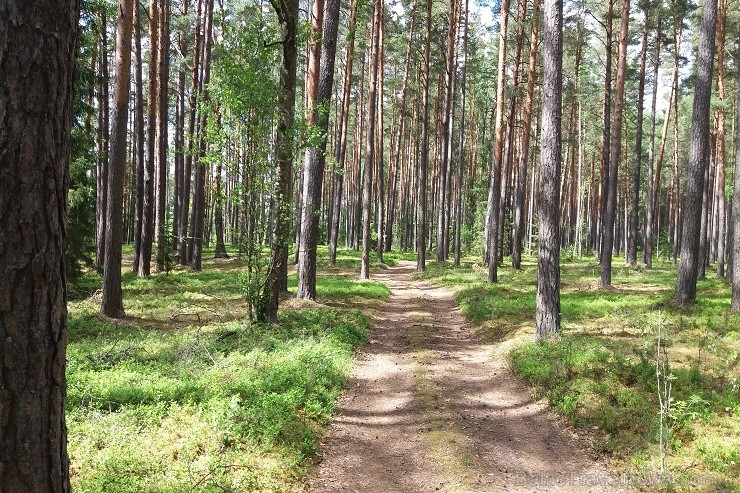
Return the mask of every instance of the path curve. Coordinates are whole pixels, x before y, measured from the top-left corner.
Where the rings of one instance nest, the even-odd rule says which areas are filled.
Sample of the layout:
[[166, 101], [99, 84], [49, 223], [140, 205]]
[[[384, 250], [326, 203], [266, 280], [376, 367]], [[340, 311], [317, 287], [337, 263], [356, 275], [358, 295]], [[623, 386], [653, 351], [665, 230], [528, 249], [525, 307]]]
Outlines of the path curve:
[[397, 266], [373, 275], [374, 279], [386, 283], [393, 294], [375, 319], [369, 343], [359, 355], [347, 389], [338, 401], [335, 416], [322, 443], [318, 469], [307, 485], [309, 491], [318, 493], [485, 492], [540, 492], [595, 493], [620, 491], [602, 465], [581, 448], [543, 403], [533, 403], [526, 387], [507, 369], [505, 363], [492, 358], [494, 347], [484, 344], [465, 320], [449, 290], [413, 278], [414, 262], [400, 262]]

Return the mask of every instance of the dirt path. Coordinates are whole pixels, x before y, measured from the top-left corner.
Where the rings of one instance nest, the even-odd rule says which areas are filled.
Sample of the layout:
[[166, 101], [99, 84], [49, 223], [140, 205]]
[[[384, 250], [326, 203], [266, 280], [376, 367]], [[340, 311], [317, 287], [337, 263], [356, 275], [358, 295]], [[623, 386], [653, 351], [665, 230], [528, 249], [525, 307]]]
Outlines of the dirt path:
[[392, 296], [376, 319], [369, 344], [360, 355], [348, 387], [338, 403], [336, 415], [322, 444], [322, 455], [316, 476], [309, 481], [308, 490], [314, 492], [365, 492], [372, 493], [419, 492], [562, 492], [575, 493], [620, 491], [609, 485], [611, 480], [599, 463], [595, 462], [559, 424], [543, 404], [531, 402], [528, 391], [507, 369], [504, 362], [492, 360], [494, 347], [483, 344], [465, 321], [450, 291], [413, 279], [414, 264], [402, 261], [398, 266], [373, 276], [391, 287]]

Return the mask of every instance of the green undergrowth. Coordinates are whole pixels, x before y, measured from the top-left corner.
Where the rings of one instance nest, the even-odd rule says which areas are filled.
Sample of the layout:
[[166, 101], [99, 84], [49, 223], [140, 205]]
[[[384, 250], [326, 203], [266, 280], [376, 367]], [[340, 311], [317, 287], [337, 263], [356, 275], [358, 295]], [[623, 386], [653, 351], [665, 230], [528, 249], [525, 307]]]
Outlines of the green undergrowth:
[[[593, 259], [562, 261], [561, 335], [547, 342], [533, 343], [536, 287], [536, 266], [533, 258], [526, 258], [522, 270], [500, 267], [498, 284], [487, 283], [487, 271], [472, 259], [456, 270], [447, 264], [430, 264], [422, 277], [452, 288], [466, 317], [480, 327], [480, 334], [488, 341], [498, 343], [499, 357], [509, 357], [513, 368], [532, 388], [536, 398], [547, 398], [552, 408], [590, 440], [596, 449], [615, 459], [618, 468], [638, 479], [630, 484], [645, 491], [740, 491], [740, 368], [740, 316], [729, 314], [730, 291], [725, 283], [710, 276], [698, 282], [698, 303], [685, 307], [672, 302], [676, 273], [669, 264], [658, 263], [653, 270], [623, 267], [614, 259], [613, 290], [599, 290], [599, 267]], [[668, 477], [657, 486], [653, 480], [658, 462], [659, 408], [656, 367], [656, 335], [660, 325], [667, 350], [672, 391], [672, 410], [666, 419], [671, 429], [668, 435]]]
[[370, 319], [352, 303], [363, 299], [371, 310], [390, 294], [384, 285], [373, 282], [358, 282], [338, 273], [317, 277], [318, 303], [280, 311], [278, 325], [248, 324], [245, 320], [246, 307], [238, 281], [240, 260], [207, 260], [201, 273], [178, 269], [141, 280], [124, 275], [125, 320], [109, 320], [98, 315], [94, 275], [81, 282], [93, 295], [70, 302], [67, 380], [67, 417], [73, 488], [78, 492], [289, 491], [299, 483], [352, 367], [354, 350], [366, 341]]

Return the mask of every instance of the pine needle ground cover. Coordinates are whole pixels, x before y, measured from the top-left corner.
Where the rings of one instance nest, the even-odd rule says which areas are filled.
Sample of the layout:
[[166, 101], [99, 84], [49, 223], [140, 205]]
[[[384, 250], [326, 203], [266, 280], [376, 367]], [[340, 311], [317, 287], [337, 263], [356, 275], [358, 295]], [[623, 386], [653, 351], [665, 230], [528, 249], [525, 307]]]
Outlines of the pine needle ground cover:
[[[479, 326], [482, 337], [497, 344], [497, 357], [510, 358], [511, 366], [531, 387], [535, 398], [547, 398], [552, 408], [569, 421], [580, 435], [591, 441], [594, 448], [613, 460], [626, 483], [645, 491], [740, 491], [740, 316], [730, 314], [730, 288], [710, 274], [698, 284], [698, 303], [684, 307], [672, 302], [676, 273], [669, 263], [655, 264], [653, 271], [615, 266], [613, 289], [599, 290], [599, 267], [593, 259], [564, 259], [561, 266], [562, 283], [561, 306], [563, 329], [561, 334], [550, 342], [534, 343], [536, 279], [536, 259], [529, 258], [520, 271], [501, 267], [497, 284], [486, 283], [486, 271], [470, 259], [463, 268], [453, 269], [449, 264], [430, 264], [423, 277], [452, 288], [467, 318]], [[665, 467], [663, 476], [659, 471], [660, 400], [657, 381], [662, 372], [670, 384], [670, 408], [663, 415]], [[656, 368], [658, 328], [665, 348], [659, 362], [667, 361], [667, 372]]]
[[[318, 302], [281, 310], [280, 323], [274, 326], [246, 323], [247, 309], [238, 277], [244, 266], [239, 259], [207, 261], [202, 272], [175, 269], [169, 274], [157, 274], [141, 279], [125, 274], [123, 290], [127, 317], [119, 322], [98, 316], [98, 300], [94, 291], [101, 279], [88, 273], [76, 289], [78, 298], [70, 303], [67, 418], [73, 487], [77, 492], [288, 491], [295, 487], [308, 464], [352, 367], [354, 350], [365, 342], [369, 325], [368, 311], [378, 307], [390, 294], [384, 285], [374, 282], [356, 282], [348, 272], [335, 271], [318, 277]], [[290, 276], [290, 286], [295, 287], [295, 275]]]

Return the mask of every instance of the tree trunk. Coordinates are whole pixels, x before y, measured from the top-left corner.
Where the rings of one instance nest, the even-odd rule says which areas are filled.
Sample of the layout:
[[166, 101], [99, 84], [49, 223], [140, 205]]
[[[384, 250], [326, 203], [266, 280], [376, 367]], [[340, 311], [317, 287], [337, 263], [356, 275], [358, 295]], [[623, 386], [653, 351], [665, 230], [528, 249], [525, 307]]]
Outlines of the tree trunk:
[[330, 225], [330, 237], [329, 250], [330, 262], [333, 266], [336, 262], [336, 253], [339, 234], [340, 216], [344, 179], [344, 171], [346, 156], [347, 138], [349, 115], [355, 34], [358, 0], [352, 0], [349, 21], [349, 32], [347, 42], [346, 63], [342, 101], [342, 108], [339, 114], [339, 136], [337, 140], [336, 157], [337, 162], [333, 179], [332, 196], [333, 204]]
[[427, 10], [426, 23], [422, 82], [423, 86], [422, 91], [421, 141], [421, 151], [417, 176], [417, 244], [417, 271], [421, 272], [425, 270], [426, 265], [427, 215], [426, 207], [427, 197], [427, 177], [429, 146], [429, 99], [430, 65], [430, 55], [432, 12], [432, 0], [427, 0]]
[[459, 147], [459, 155], [456, 178], [457, 184], [455, 200], [455, 213], [454, 248], [454, 258], [453, 265], [459, 268], [461, 261], [461, 238], [463, 213], [462, 200], [463, 178], [463, 170], [465, 162], [465, 154], [466, 138], [465, 134], [466, 100], [467, 65], [469, 4], [469, 0], [465, 0], [465, 9], [463, 33], [463, 61], [461, 77], [461, 111], [460, 124]]
[[717, 7], [717, 0], [707, 0], [704, 5], [701, 23], [697, 64], [697, 74], [693, 106], [689, 155], [689, 167], [687, 175], [686, 192], [683, 208], [682, 240], [679, 271], [676, 288], [676, 300], [681, 303], [695, 302], [696, 296], [696, 287], [699, 262], [704, 260], [699, 258], [699, 239], [702, 209], [701, 205], [705, 171], [708, 165], [710, 146], [709, 130], [710, 124], [709, 119], [711, 103], [712, 76], [715, 42]]
[[290, 183], [292, 179], [292, 158], [297, 52], [297, 29], [299, 0], [274, 0], [272, 3], [279, 21], [282, 44], [282, 63], [280, 68], [277, 125], [275, 140], [275, 148], [277, 167], [271, 204], [272, 221], [271, 234], [271, 252], [262, 296], [257, 312], [258, 320], [273, 323], [277, 322], [277, 315], [281, 283], [280, 277], [287, 261], [288, 242], [290, 241], [289, 223], [290, 205]]
[[717, 266], [716, 273], [718, 277], [725, 277], [725, 261], [727, 236], [726, 231], [726, 215], [727, 199], [725, 195], [725, 163], [726, 159], [725, 144], [725, 113], [724, 106], [726, 94], [725, 89], [725, 74], [724, 61], [725, 39], [725, 28], [727, 9], [727, 0], [719, 0], [718, 11], [717, 38], [717, 91], [720, 104], [715, 110], [717, 125], [716, 143], [717, 181], [715, 194], [718, 211]]
[[[191, 245], [192, 258], [190, 264], [192, 270], [201, 271], [203, 250], [206, 240], [211, 235], [206, 235], [205, 225], [206, 207], [207, 202], [205, 187], [207, 166], [204, 161], [207, 147], [205, 136], [207, 121], [207, 112], [204, 107], [199, 113], [200, 118], [198, 132], [199, 149], [197, 157], [193, 188], [192, 234], [190, 246]], [[208, 85], [210, 81], [212, 42], [214, 0], [206, 0], [205, 5], [204, 40], [202, 94], [204, 105], [209, 101]]]
[[[731, 280], [732, 290], [731, 309], [733, 313], [740, 312], [740, 180], [736, 178], [734, 181], [734, 192], [732, 202], [731, 222], [732, 238], [731, 272], [729, 276]], [[740, 111], [736, 111], [736, 118], [737, 122], [735, 126], [735, 152], [734, 177], [740, 177]], [[737, 84], [737, 101], [740, 101], [740, 84]]]
[[157, 108], [158, 112], [157, 119], [157, 160], [156, 207], [155, 228], [157, 236], [156, 268], [159, 273], [164, 270], [165, 258], [169, 253], [166, 231], [167, 178], [168, 122], [168, 100], [169, 58], [170, 40], [169, 36], [170, 18], [170, 0], [160, 0], [160, 8], [158, 54], [158, 70], [157, 75], [158, 91]]
[[384, 59], [385, 53], [384, 47], [385, 43], [385, 1], [381, 0], [379, 30], [378, 66], [377, 68], [378, 74], [376, 139], [375, 144], [376, 148], [377, 180], [376, 221], [376, 232], [377, 236], [376, 247], [376, 258], [377, 262], [382, 263], [384, 246], [383, 237], [383, 233], [385, 213], [385, 185], [384, 175], [385, 171], [384, 154], [384, 81], [385, 63]]
[[382, 0], [374, 0], [373, 22], [371, 40], [371, 49], [369, 69], [369, 77], [366, 124], [365, 160], [363, 170], [362, 215], [362, 248], [360, 280], [369, 279], [369, 263], [371, 219], [372, 171], [375, 148], [376, 99], [378, 82], [379, 41]]
[[[646, 189], [646, 207], [645, 230], [643, 260], [648, 269], [652, 269], [652, 246], [653, 242], [654, 208], [654, 196], [656, 192], [654, 188], [654, 158], [655, 144], [656, 114], [659, 70], [660, 66], [661, 32], [661, 26], [662, 22], [659, 18], [656, 33], [654, 63], [652, 82], [651, 119], [651, 126], [650, 130], [648, 164]], [[670, 100], [668, 105], [670, 108]]]
[[155, 227], [155, 170], [157, 115], [158, 88], [157, 81], [158, 64], [157, 60], [158, 52], [158, 13], [157, 0], [150, 0], [149, 9], [149, 60], [147, 106], [147, 121], [146, 152], [144, 175], [143, 211], [141, 246], [141, 257], [139, 261], [139, 276], [149, 276], [151, 269], [151, 261]]
[[543, 97], [542, 114], [540, 204], [540, 217], [538, 247], [538, 263], [536, 317], [536, 331], [538, 340], [552, 336], [560, 330], [560, 280], [559, 257], [560, 250], [559, 187], [561, 162], [562, 70], [562, 36], [563, 22], [562, 3], [558, 0], [545, 0], [544, 15]]
[[0, 424], [0, 490], [10, 492], [69, 492], [69, 460], [67, 455], [65, 413], [66, 388], [65, 379], [67, 328], [66, 276], [64, 267], [67, 236], [67, 194], [69, 183], [70, 140], [73, 111], [73, 95], [79, 2], [54, 2], [27, 0], [20, 2], [0, 2], [0, 108], [0, 232], [0, 341], [0, 406], [2, 413]]
[[135, 183], [136, 194], [133, 272], [138, 274], [141, 257], [142, 237], [142, 228], [144, 201], [145, 136], [144, 127], [144, 107], [143, 74], [143, 62], [141, 40], [142, 13], [140, 4], [137, 0], [134, 7], [135, 11], [135, 31], [134, 35], [135, 45], [135, 75], [136, 97], [135, 117], [136, 147], [136, 168]]
[[505, 78], [506, 44], [509, 10], [509, 0], [502, 0], [501, 11], [501, 24], [499, 36], [499, 44], [497, 78], [496, 103], [494, 130], [494, 159], [493, 159], [489, 193], [489, 201], [488, 208], [490, 212], [487, 222], [488, 227], [487, 236], [489, 271], [487, 280], [492, 283], [497, 282], [498, 252], [500, 247], [499, 243], [498, 226], [500, 201], [504, 130], [504, 98]]
[[608, 176], [606, 193], [607, 197], [602, 229], [603, 240], [601, 252], [601, 288], [611, 287], [612, 252], [614, 244], [614, 227], [617, 210], [617, 176], [621, 154], [622, 119], [624, 100], [624, 87], [626, 71], [626, 62], [629, 20], [629, 14], [630, 0], [623, 0], [620, 34], [619, 49], [613, 116], [611, 127]]
[[129, 102], [131, 66], [131, 51], [133, 24], [133, 0], [120, 0], [116, 45], [116, 70], [111, 147], [108, 178], [108, 200], [106, 212], [106, 220], [104, 265], [101, 313], [110, 317], [119, 318], [124, 316], [121, 285], [121, 255], [123, 235], [123, 201], [127, 148], [127, 123], [129, 108]]
[[648, 13], [646, 9], [642, 38], [638, 87], [637, 119], [636, 124], [635, 151], [635, 157], [633, 178], [632, 185], [632, 200], [630, 204], [629, 217], [628, 242], [626, 251], [627, 257], [627, 263], [632, 266], [635, 266], [637, 262], [637, 252], [638, 220], [640, 189], [640, 181], [642, 157], [643, 119], [643, 113], [645, 85], [646, 59], [648, 31]]
[[538, 45], [538, 27], [537, 20], [540, 9], [540, 0], [534, 0], [534, 7], [531, 31], [526, 94], [523, 112], [523, 120], [521, 150], [518, 166], [518, 179], [515, 194], [514, 219], [514, 232], [512, 248], [512, 266], [517, 269], [521, 269], [521, 261], [522, 245], [524, 234], [524, 207], [527, 177], [527, 165], [529, 154], [529, 144], [531, 132], [531, 125], [535, 75]]
[[107, 16], [104, 7], [100, 13], [101, 32], [100, 47], [100, 63], [101, 75], [99, 95], [99, 107], [98, 156], [96, 174], [96, 252], [95, 267], [101, 274], [104, 263], [107, 199], [108, 168], [109, 158], [109, 82], [110, 78], [108, 64]]
[[299, 258], [298, 271], [299, 275], [298, 286], [298, 297], [312, 299], [316, 299], [316, 248], [318, 236], [318, 213], [320, 206], [326, 157], [326, 149], [330, 110], [330, 100], [332, 92], [340, 6], [340, 0], [326, 0], [326, 16], [323, 21], [323, 34], [315, 33], [321, 36], [320, 69], [318, 75], [317, 95], [315, 103], [315, 125], [318, 131], [319, 139], [317, 148], [307, 148], [304, 182], [304, 204], [301, 236], [303, 249]]

